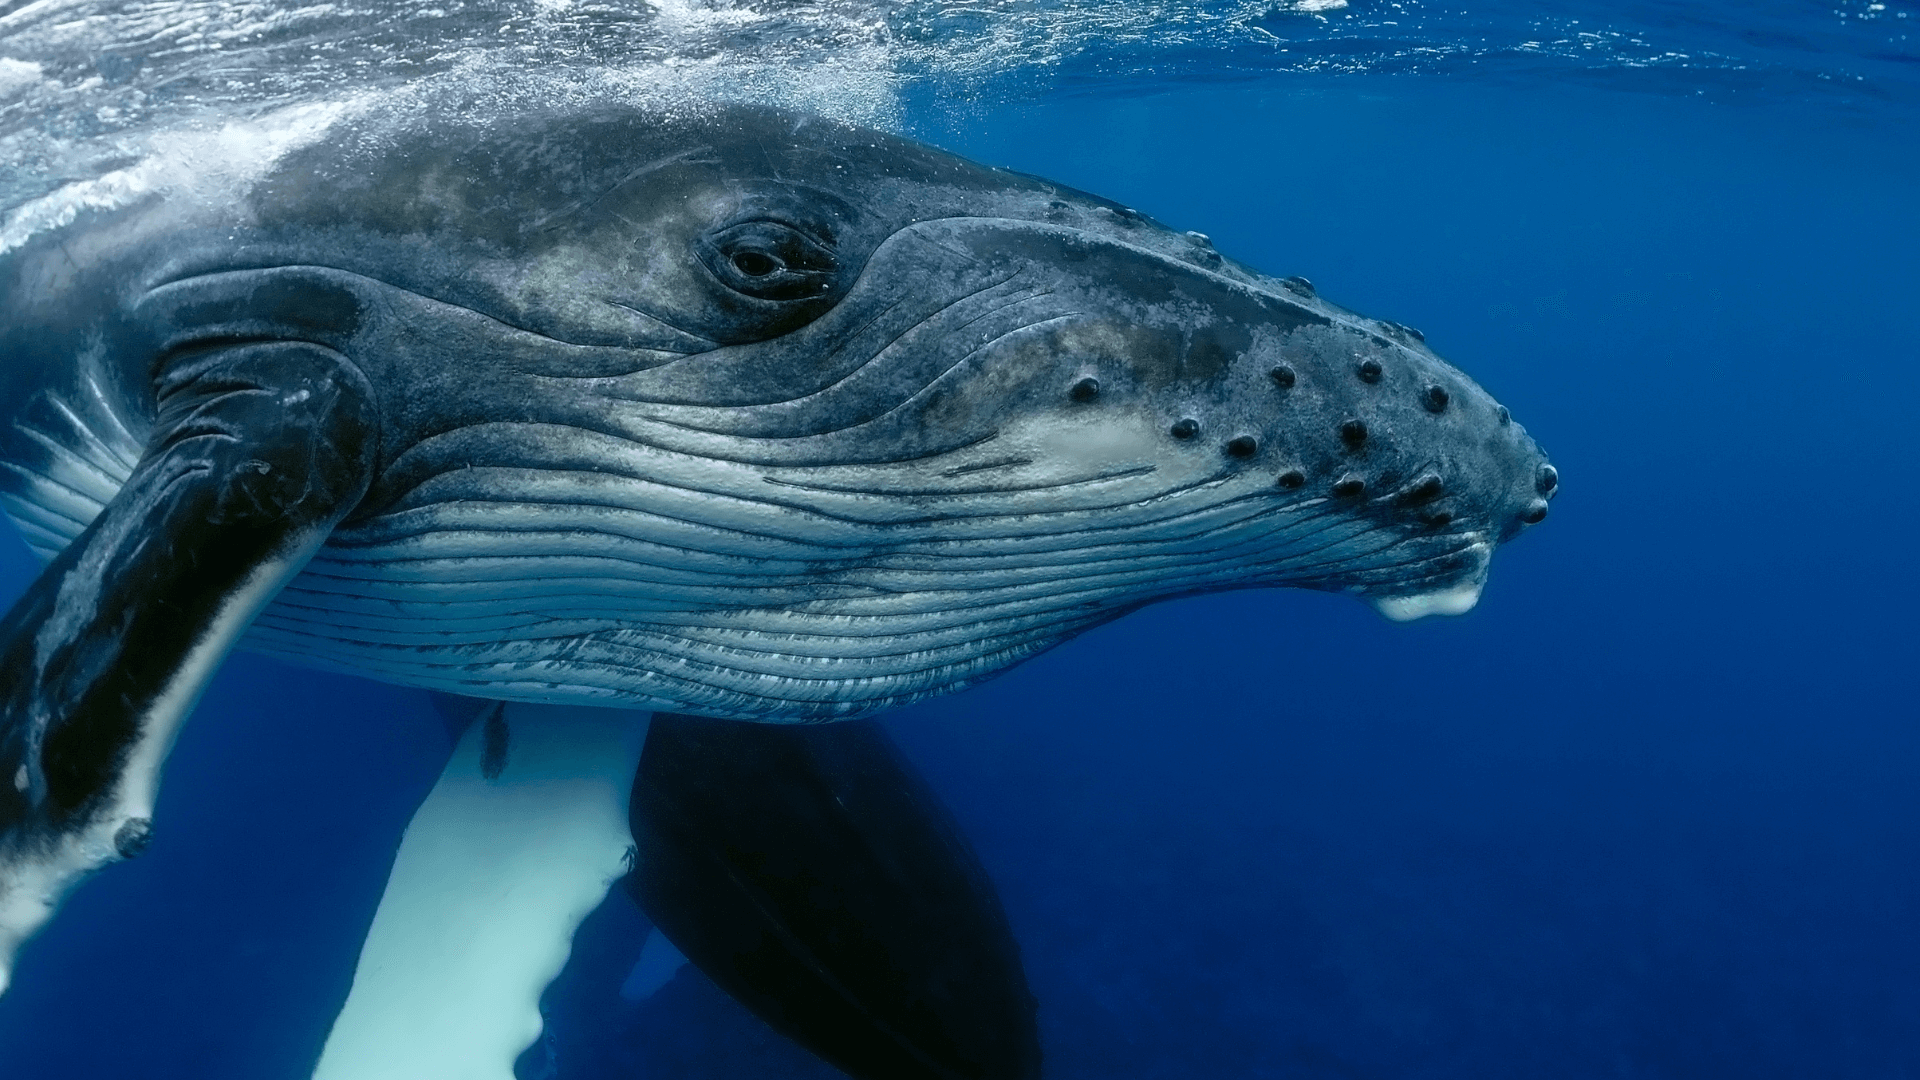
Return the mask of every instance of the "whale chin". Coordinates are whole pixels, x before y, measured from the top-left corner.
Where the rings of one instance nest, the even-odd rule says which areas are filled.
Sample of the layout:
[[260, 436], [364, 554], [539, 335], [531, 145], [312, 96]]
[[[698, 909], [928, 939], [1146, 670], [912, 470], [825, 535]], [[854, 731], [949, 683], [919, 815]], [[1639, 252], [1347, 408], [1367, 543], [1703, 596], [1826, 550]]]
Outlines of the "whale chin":
[[1460, 615], [1469, 611], [1477, 604], [1484, 586], [1484, 579], [1475, 579], [1447, 588], [1414, 595], [1369, 597], [1370, 601], [1383, 616], [1393, 622], [1408, 622], [1430, 615]]

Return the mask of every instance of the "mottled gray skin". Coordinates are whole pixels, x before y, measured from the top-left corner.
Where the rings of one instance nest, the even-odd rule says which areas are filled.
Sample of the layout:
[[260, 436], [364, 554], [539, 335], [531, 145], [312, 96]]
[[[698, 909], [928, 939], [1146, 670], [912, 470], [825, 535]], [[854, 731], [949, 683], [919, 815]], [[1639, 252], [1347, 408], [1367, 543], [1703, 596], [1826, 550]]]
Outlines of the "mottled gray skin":
[[[124, 796], [122, 772], [155, 769], [176, 721], [231, 640], [312, 663], [480, 697], [628, 705], [751, 720], [808, 721], [869, 714], [977, 681], [1093, 625], [1160, 598], [1231, 587], [1293, 586], [1396, 598], [1477, 586], [1493, 547], [1544, 515], [1554, 476], [1536, 446], [1493, 400], [1406, 329], [1335, 308], [1300, 280], [1274, 281], [1114, 203], [853, 126], [742, 106], [668, 115], [608, 107], [470, 119], [362, 114], [291, 154], [237, 198], [183, 187], [40, 234], [0, 259], [0, 498], [52, 567], [0, 629], [11, 660], [5, 707], [0, 782], [0, 831], [107, 830], [137, 848], [146, 796]], [[168, 646], [173, 609], [194, 650]]]

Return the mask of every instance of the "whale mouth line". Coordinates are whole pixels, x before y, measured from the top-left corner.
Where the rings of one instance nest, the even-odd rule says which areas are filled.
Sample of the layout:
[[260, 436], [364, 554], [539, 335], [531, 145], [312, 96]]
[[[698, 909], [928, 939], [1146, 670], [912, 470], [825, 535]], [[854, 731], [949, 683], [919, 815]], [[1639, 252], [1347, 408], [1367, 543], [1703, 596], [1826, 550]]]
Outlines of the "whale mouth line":
[[1457, 585], [1424, 593], [1401, 596], [1379, 596], [1369, 598], [1378, 612], [1392, 622], [1409, 622], [1431, 615], [1454, 616], [1464, 614], [1476, 606], [1484, 586], [1484, 578], [1475, 578]]

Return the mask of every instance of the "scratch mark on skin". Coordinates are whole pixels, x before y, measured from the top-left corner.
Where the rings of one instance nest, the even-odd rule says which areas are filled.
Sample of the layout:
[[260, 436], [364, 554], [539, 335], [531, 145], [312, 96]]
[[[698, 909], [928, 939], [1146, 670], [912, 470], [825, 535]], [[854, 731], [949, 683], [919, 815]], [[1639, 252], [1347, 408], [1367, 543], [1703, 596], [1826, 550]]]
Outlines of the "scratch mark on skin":
[[1033, 463], [1034, 459], [1027, 457], [1018, 457], [1005, 460], [953, 467], [942, 472], [941, 476], [955, 477], [971, 473], [995, 469], [1024, 466]]
[[[624, 310], [658, 324], [705, 345], [710, 349], [719, 347], [717, 342], [688, 330], [659, 315], [624, 301], [609, 299], [604, 302], [611, 306]], [[661, 363], [667, 363], [682, 356], [692, 354], [681, 354]], [[635, 370], [647, 370], [643, 368]]]
[[558, 229], [568, 217], [590, 213], [621, 188], [642, 177], [677, 163], [698, 164], [721, 164], [716, 158], [699, 158], [698, 155], [711, 152], [711, 146], [698, 146], [642, 164], [626, 174], [593, 199], [584, 203], [576, 201], [543, 215], [528, 226], [530, 230], [548, 232]]

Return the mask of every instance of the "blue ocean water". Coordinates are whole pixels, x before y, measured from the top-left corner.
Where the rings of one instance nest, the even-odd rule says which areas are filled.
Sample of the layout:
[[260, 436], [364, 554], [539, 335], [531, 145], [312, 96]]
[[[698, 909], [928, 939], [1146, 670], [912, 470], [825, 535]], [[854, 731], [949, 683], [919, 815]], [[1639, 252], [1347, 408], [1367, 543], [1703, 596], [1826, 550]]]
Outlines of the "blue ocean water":
[[[1050, 1078], [1912, 1077], [1920, 1074], [1920, 727], [1914, 692], [1920, 349], [1912, 323], [1920, 290], [1920, 12], [1911, 4], [1774, 3], [1759, 4], [1378, 5], [1079, 9], [1063, 5], [874, 9], [898, 39], [884, 110], [894, 125], [969, 155], [1110, 195], [1274, 274], [1303, 273], [1336, 303], [1409, 324], [1509, 405], [1553, 456], [1565, 483], [1548, 524], [1500, 552], [1483, 602], [1467, 617], [1394, 626], [1341, 596], [1235, 592], [1159, 605], [1088, 634], [983, 687], [896, 714], [891, 730], [955, 810], [1000, 885], [1038, 997]], [[219, 676], [170, 761], [152, 851], [89, 882], [25, 956], [0, 1009], [0, 1076], [262, 1079], [302, 1077], [342, 997], [401, 828], [439, 770], [446, 735], [423, 694], [236, 655]], [[687, 968], [645, 1003], [618, 997], [646, 926], [618, 896], [584, 929], [573, 967], [550, 998], [550, 1077], [833, 1077]], [[3, 556], [9, 596], [35, 571], [11, 538]], [[963, 64], [971, 33], [996, 43], [989, 63]], [[0, 3], [0, 56], [8, 22], [33, 6]], [[592, 41], [591, 11], [566, 32]]]

